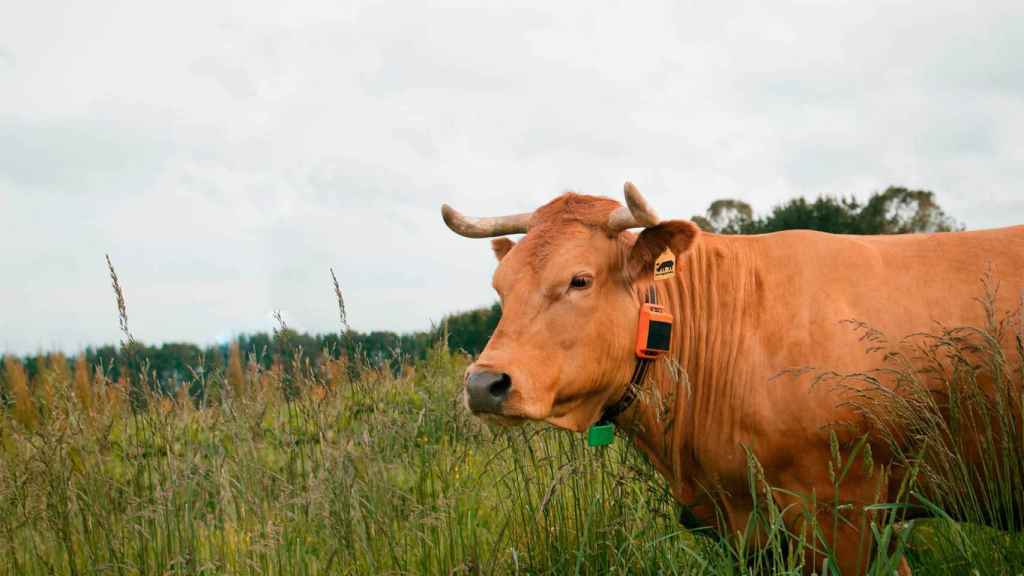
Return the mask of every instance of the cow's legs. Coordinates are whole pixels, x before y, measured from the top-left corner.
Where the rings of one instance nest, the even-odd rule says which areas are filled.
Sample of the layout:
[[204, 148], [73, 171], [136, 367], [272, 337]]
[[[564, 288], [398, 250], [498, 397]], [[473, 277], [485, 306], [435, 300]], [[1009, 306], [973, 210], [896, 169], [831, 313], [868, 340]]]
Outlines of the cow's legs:
[[807, 527], [807, 536], [812, 544], [805, 550], [805, 573], [824, 573], [824, 564], [829, 557], [821, 551], [826, 547], [830, 549], [835, 566], [843, 576], [858, 576], [865, 573], [869, 567], [871, 547], [869, 530], [861, 529], [864, 523], [862, 514], [848, 510], [839, 518], [830, 510], [818, 512], [814, 517], [814, 527]]
[[[841, 574], [855, 576], [867, 573], [873, 559], [874, 544], [868, 522], [861, 531], [848, 525], [833, 532], [831, 547], [834, 558]], [[897, 568], [897, 573], [902, 576], [911, 576], [912, 572], [906, 558], [902, 557]], [[817, 564], [811, 572], [822, 573], [821, 566], [823, 558], [818, 555]], [[827, 522], [832, 521], [833, 515], [829, 513], [820, 521]]]
[[[829, 573], [834, 574], [837, 568], [843, 576], [859, 576], [867, 572], [871, 558], [871, 537], [868, 529], [860, 530], [861, 523], [855, 519], [853, 514], [844, 514], [845, 520], [839, 519], [837, 524], [834, 515], [829, 511], [820, 511], [814, 516], [800, 511], [786, 516], [787, 529], [804, 541], [803, 556], [803, 572], [808, 575], [825, 573], [825, 562], [831, 563]], [[845, 521], [853, 522], [852, 526]]]
[[[858, 576], [866, 573], [870, 566], [872, 546], [872, 537], [870, 529], [871, 513], [865, 512], [862, 504], [844, 501], [837, 511], [831, 501], [823, 502], [821, 498], [799, 498], [795, 492], [775, 492], [779, 506], [785, 511], [784, 518], [787, 528], [793, 535], [804, 540], [804, 574], [824, 574], [824, 562], [833, 561], [832, 574], [837, 567], [843, 576]], [[831, 551], [831, 561], [828, 554], [826, 550]]]
[[[815, 526], [810, 526], [810, 516], [798, 509], [801, 504], [791, 507], [786, 519], [787, 528], [796, 535], [805, 537], [808, 543], [804, 553], [804, 573], [809, 574], [821, 574], [828, 555], [822, 552], [827, 548], [831, 551], [835, 564], [832, 569], [838, 568], [843, 576], [858, 576], [867, 572], [873, 559], [874, 543], [869, 524], [875, 517], [874, 513], [864, 511], [864, 505], [846, 503], [841, 513], [819, 507], [819, 511], [813, 517]], [[905, 558], [902, 558], [897, 570], [901, 576], [910, 576], [912, 572]]]

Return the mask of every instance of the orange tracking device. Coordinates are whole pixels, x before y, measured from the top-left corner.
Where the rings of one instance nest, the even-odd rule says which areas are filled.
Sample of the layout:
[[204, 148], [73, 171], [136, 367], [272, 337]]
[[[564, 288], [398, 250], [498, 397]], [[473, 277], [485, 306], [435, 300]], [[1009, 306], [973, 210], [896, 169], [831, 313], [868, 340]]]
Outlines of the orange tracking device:
[[646, 303], [641, 305], [638, 325], [636, 349], [636, 356], [643, 359], [656, 359], [670, 348], [673, 317], [670, 313], [666, 312], [665, 308], [656, 304]]

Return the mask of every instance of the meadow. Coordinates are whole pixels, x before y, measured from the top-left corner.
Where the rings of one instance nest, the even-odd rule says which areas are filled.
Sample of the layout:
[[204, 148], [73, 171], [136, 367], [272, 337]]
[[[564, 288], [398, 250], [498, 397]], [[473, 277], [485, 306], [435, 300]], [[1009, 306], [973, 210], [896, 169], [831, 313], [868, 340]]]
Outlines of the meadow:
[[[448, 347], [442, 336], [422, 360], [382, 363], [316, 349], [266, 363], [232, 348], [221, 372], [195, 372], [207, 392], [197, 399], [182, 385], [174, 395], [156, 391], [145, 365], [112, 379], [110, 368], [52, 353], [31, 378], [18, 358], [5, 357], [2, 377], [5, 405], [0, 415], [0, 574], [799, 574], [804, 547], [823, 547], [811, 532], [787, 534], [770, 500], [751, 521], [768, 533], [769, 548], [752, 551], [748, 531], [722, 541], [686, 531], [664, 482], [625, 438], [606, 448], [587, 448], [581, 436], [543, 426], [491, 428], [471, 416], [461, 404], [461, 374], [472, 358]], [[931, 350], [953, 365], [946, 376], [959, 401], [943, 405], [943, 419], [931, 398], [909, 394], [887, 400], [901, 429], [923, 441], [902, 462], [934, 478], [941, 489], [928, 491], [909, 484], [899, 500], [879, 507], [873, 574], [889, 574], [904, 556], [918, 574], [1024, 574], [1021, 508], [1024, 434], [1018, 419], [1024, 347], [1022, 335], [995, 321], [991, 326], [936, 335]], [[958, 454], [958, 426], [978, 409], [975, 377], [980, 369], [994, 370], [1004, 393], [989, 414], [991, 469], [968, 469]], [[1021, 358], [1003, 358], [996, 343], [1015, 337]], [[902, 513], [912, 506], [930, 508], [932, 519], [905, 520]], [[758, 494], [770, 489], [751, 463], [751, 489]], [[836, 451], [836, 482], [857, 453], [845, 456]], [[981, 474], [988, 488], [979, 493], [965, 479]], [[949, 405], [959, 404], [960, 424], [949, 424]], [[981, 527], [995, 518], [1010, 531]], [[978, 521], [958, 523], [944, 513], [955, 508], [957, 517]], [[131, 365], [128, 331], [123, 363]], [[986, 367], [966, 357], [986, 356]]]

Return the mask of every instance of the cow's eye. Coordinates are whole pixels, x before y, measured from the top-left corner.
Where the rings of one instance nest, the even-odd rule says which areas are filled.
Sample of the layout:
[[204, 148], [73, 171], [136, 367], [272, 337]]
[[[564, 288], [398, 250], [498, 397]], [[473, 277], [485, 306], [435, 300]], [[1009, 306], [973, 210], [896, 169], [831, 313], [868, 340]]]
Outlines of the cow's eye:
[[575, 289], [584, 289], [588, 288], [592, 285], [593, 281], [593, 277], [585, 274], [581, 274], [573, 277], [570, 282], [570, 288]]

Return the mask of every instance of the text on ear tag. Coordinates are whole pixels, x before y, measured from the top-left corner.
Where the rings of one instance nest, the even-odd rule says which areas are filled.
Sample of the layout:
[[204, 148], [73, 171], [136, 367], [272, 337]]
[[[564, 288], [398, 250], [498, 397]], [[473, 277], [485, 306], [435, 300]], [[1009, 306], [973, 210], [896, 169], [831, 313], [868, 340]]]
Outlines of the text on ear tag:
[[671, 250], [666, 248], [662, 254], [656, 259], [654, 266], [654, 280], [663, 280], [674, 277], [676, 262], [675, 256]]

